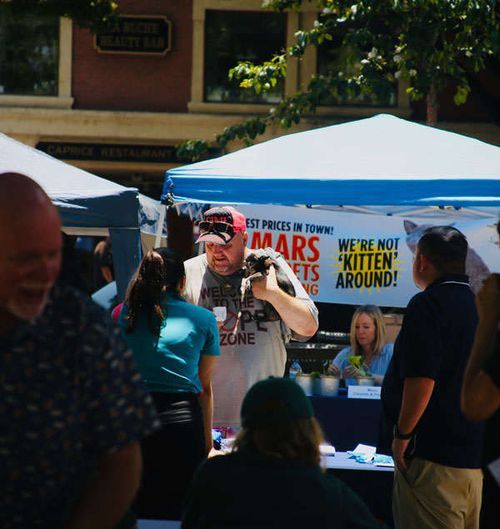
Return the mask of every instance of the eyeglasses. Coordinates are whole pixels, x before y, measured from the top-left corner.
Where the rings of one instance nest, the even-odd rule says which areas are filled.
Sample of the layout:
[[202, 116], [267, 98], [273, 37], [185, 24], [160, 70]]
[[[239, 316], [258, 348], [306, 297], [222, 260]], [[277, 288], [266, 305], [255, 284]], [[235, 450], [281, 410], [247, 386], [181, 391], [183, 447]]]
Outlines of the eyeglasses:
[[198, 225], [201, 233], [215, 232], [220, 233], [226, 233], [231, 236], [235, 235], [234, 234], [234, 229], [233, 225], [225, 222], [219, 221], [214, 221], [204, 220], [200, 221]]

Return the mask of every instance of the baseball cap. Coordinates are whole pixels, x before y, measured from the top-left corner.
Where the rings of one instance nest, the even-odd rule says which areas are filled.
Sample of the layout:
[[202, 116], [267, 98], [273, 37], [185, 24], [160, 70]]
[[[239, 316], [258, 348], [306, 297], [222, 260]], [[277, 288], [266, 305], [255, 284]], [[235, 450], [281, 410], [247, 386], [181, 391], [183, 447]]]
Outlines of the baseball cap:
[[271, 377], [254, 384], [248, 391], [243, 401], [241, 409], [241, 421], [243, 427], [262, 426], [269, 425], [278, 422], [286, 422], [297, 419], [314, 417], [311, 403], [300, 386], [292, 380], [283, 378]]
[[215, 207], [208, 210], [204, 213], [203, 218], [198, 224], [200, 235], [196, 242], [210, 242], [223, 245], [227, 244], [233, 239], [237, 232], [246, 232], [246, 219], [244, 215], [233, 207], [227, 206], [221, 207]]

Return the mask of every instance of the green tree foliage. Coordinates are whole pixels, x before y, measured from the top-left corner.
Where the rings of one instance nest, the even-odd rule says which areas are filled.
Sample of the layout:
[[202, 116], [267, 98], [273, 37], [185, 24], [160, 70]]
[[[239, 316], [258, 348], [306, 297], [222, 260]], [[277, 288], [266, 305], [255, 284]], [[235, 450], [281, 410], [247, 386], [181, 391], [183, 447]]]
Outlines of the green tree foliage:
[[[342, 54], [343, 62], [340, 68], [320, 75], [313, 75], [306, 90], [284, 98], [267, 114], [225, 129], [215, 140], [223, 148], [236, 138], [248, 143], [272, 124], [286, 129], [299, 122], [304, 115], [313, 113], [317, 106], [328, 97], [355, 97], [369, 93], [385, 96], [397, 80], [406, 80], [408, 84], [407, 92], [412, 100], [427, 99], [427, 122], [434, 125], [437, 120], [437, 95], [452, 81], [456, 87], [454, 101], [458, 106], [466, 101], [471, 90], [467, 73], [482, 71], [488, 58], [499, 57], [500, 42], [499, 25], [499, 9], [497, 0], [319, 0], [263, 0], [263, 8], [281, 11], [298, 10], [305, 4], [316, 4], [318, 11], [318, 17], [312, 29], [298, 31], [295, 35], [295, 43], [263, 64], [239, 63], [229, 73], [230, 77], [239, 80], [241, 88], [261, 93], [266, 92], [287, 74], [287, 60], [295, 58], [300, 60], [308, 46], [320, 47], [327, 41], [337, 41], [343, 49], [350, 49], [351, 53]], [[208, 146], [206, 141], [191, 140], [190, 145], [199, 157]], [[178, 151], [179, 155], [189, 159], [190, 153], [181, 145]]]
[[15, 15], [20, 15], [24, 13], [32, 15], [35, 13], [50, 16], [64, 16], [73, 19], [75, 23], [81, 27], [89, 28], [93, 31], [105, 28], [117, 13], [118, 3], [111, 0], [0, 0], [0, 3], [10, 8]]

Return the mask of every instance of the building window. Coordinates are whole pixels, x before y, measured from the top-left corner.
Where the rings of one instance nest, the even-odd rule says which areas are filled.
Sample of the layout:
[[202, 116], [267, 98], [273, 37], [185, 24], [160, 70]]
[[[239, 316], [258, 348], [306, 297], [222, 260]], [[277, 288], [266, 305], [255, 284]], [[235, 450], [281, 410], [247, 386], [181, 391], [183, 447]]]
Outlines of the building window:
[[24, 95], [53, 96], [58, 94], [59, 72], [59, 17], [43, 17], [32, 15], [17, 16], [4, 6], [0, 6], [0, 94], [13, 95]]
[[205, 102], [262, 103], [277, 103], [283, 95], [283, 83], [279, 83], [272, 91], [258, 95], [251, 90], [239, 89], [239, 81], [229, 81], [228, 76], [228, 71], [240, 61], [249, 61], [258, 64], [268, 60], [277, 52], [283, 49], [286, 43], [286, 16], [278, 13], [244, 11], [207, 10], [205, 17], [204, 98]]

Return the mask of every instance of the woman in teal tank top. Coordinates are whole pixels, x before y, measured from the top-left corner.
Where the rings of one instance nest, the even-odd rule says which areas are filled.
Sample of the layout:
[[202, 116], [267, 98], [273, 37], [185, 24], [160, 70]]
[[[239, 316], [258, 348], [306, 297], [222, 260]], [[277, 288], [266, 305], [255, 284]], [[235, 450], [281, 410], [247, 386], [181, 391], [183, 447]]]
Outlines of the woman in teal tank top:
[[145, 439], [142, 444], [143, 460], [143, 478], [136, 504], [137, 515], [142, 518], [180, 519], [183, 499], [195, 471], [212, 447], [211, 427], [213, 405], [211, 375], [216, 358], [220, 354], [218, 330], [214, 315], [206, 309], [187, 303], [180, 294], [185, 278], [183, 262], [171, 249], [158, 248], [147, 252], [129, 286], [119, 320], [125, 339], [132, 350], [144, 381], [155, 403], [162, 425], [160, 431]]

